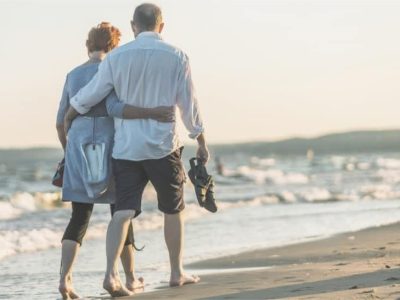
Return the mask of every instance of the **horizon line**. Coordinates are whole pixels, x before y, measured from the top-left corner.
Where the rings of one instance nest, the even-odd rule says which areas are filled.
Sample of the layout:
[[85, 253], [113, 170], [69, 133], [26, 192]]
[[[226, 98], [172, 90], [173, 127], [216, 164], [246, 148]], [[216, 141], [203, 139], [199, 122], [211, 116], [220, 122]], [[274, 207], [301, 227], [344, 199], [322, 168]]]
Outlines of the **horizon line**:
[[[286, 137], [269, 140], [257, 140], [239, 141], [225, 142], [215, 143], [211, 142], [207, 145], [214, 146], [239, 145], [249, 144], [266, 143], [277, 143], [295, 139], [308, 140], [317, 139], [323, 137], [334, 135], [346, 134], [368, 132], [384, 132], [399, 131], [400, 133], [400, 128], [376, 129], [367, 129], [355, 129], [344, 131], [335, 131], [329, 132], [313, 135], [305, 136], [307, 135], [293, 135]], [[19, 147], [12, 146], [8, 147], [0, 147], [0, 150], [4, 151], [5, 150], [16, 150], [39, 149], [58, 149], [62, 150], [60, 146], [48, 145], [31, 145], [33, 146]], [[195, 142], [191, 143], [187, 143], [188, 146], [195, 146]]]

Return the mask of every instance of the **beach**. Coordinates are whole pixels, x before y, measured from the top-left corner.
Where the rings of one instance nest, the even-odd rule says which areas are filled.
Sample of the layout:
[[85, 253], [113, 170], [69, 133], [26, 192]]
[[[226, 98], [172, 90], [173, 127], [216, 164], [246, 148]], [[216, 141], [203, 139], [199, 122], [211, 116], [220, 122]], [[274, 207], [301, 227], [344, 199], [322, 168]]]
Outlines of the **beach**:
[[[331, 282], [323, 283], [335, 277], [344, 278], [353, 274], [374, 272], [387, 263], [392, 269], [383, 270], [390, 273], [397, 263], [389, 261], [376, 262], [374, 255], [397, 250], [395, 245], [385, 245], [396, 241], [396, 231], [385, 231], [386, 225], [400, 223], [400, 155], [396, 153], [363, 153], [336, 155], [332, 154], [318, 155], [311, 162], [303, 155], [265, 155], [261, 148], [256, 154], [244, 147], [227, 146], [226, 150], [219, 148], [224, 166], [224, 176], [216, 175], [214, 162], [210, 162], [209, 170], [215, 177], [218, 212], [213, 214], [200, 207], [195, 198], [193, 186], [188, 181], [185, 187], [185, 238], [184, 261], [190, 274], [199, 274], [202, 278], [201, 284], [180, 289], [161, 289], [168, 285], [169, 271], [168, 255], [163, 236], [163, 215], [158, 211], [155, 191], [150, 185], [146, 188], [143, 199], [143, 213], [134, 221], [135, 239], [138, 247], [145, 246], [144, 250], [135, 254], [136, 274], [145, 278], [145, 294], [136, 297], [148, 297], [155, 299], [177, 293], [182, 299], [216, 297], [234, 294], [239, 298], [257, 297], [254, 293], [283, 296], [320, 298], [331, 293], [325, 294], [318, 290], [311, 292], [306, 287], [313, 281], [321, 290], [330, 291]], [[42, 150], [0, 151], [0, 291], [0, 299], [54, 300], [60, 298], [57, 288], [60, 268], [60, 241], [71, 213], [69, 204], [62, 205], [59, 200], [59, 190], [50, 184], [57, 160], [63, 154], [56, 150]], [[106, 266], [105, 247], [105, 235], [110, 216], [109, 205], [96, 205], [73, 273], [74, 287], [85, 298], [108, 296], [101, 286]], [[379, 227], [386, 234], [373, 237], [370, 245], [364, 244], [369, 240], [352, 233]], [[345, 284], [336, 290], [350, 292], [359, 297], [358, 290], [347, 290], [358, 283], [348, 285], [346, 279]], [[188, 161], [194, 150], [188, 148], [184, 153], [183, 161], [188, 169]], [[384, 278], [382, 282], [389, 287], [397, 281]], [[373, 265], [364, 265], [366, 260], [371, 260]], [[343, 241], [335, 241], [343, 233]], [[299, 289], [305, 291], [293, 293], [289, 291]], [[382, 287], [378, 287], [377, 295], [382, 292]], [[349, 262], [350, 265], [335, 265]], [[354, 235], [354, 241], [347, 238]], [[387, 250], [377, 250], [385, 246]]]
[[[152, 3], [133, 1], [0, 0], [0, 16], [4, 23], [0, 96], [4, 104], [0, 115], [0, 300], [107, 300], [113, 295], [130, 295], [122, 299], [280, 299], [305, 300], [400, 299], [400, 143], [399, 100], [400, 40], [400, 1], [319, 0], [189, 0], [185, 1], [159, 0]], [[196, 280], [199, 275], [199, 282], [178, 287], [169, 286]]]
[[[0, 58], [2, 62], [0, 95], [4, 105], [0, 115], [0, 300], [105, 300], [114, 295], [130, 295], [122, 299], [309, 299], [400, 299], [400, 182], [399, 69], [400, 1], [388, 0], [377, 1], [257, 0], [182, 1], [160, 0], [150, 3], [135, 1], [0, 0], [0, 16], [6, 26]], [[200, 276], [200, 282], [177, 287], [170, 286], [197, 279], [189, 275]]]
[[[191, 271], [212, 270], [218, 273], [202, 276], [201, 283], [177, 288], [167, 288], [148, 293], [137, 294], [131, 299], [309, 299], [400, 299], [400, 222], [396, 224], [336, 235], [326, 239], [275, 248], [259, 250], [198, 262], [187, 266]], [[248, 268], [259, 268], [253, 270]]]

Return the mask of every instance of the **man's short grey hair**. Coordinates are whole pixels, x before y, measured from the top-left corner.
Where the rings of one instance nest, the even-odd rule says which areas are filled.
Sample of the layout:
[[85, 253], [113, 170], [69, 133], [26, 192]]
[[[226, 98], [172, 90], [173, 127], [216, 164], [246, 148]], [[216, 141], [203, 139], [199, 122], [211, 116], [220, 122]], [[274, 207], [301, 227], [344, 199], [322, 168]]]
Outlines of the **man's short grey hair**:
[[151, 31], [155, 29], [157, 25], [161, 24], [162, 22], [162, 13], [160, 7], [154, 4], [150, 3], [144, 3], [136, 7], [133, 17], [133, 21], [138, 28], [143, 31]]

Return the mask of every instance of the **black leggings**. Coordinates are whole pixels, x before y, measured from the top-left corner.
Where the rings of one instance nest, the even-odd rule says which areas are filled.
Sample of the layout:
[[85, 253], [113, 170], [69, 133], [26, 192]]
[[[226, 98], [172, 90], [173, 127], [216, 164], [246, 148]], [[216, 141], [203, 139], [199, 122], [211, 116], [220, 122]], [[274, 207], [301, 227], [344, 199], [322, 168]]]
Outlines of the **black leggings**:
[[[72, 202], [72, 214], [69, 223], [66, 228], [63, 236], [62, 240], [70, 240], [75, 241], [81, 245], [82, 245], [82, 240], [86, 233], [94, 205], [89, 203], [82, 203]], [[134, 245], [134, 240], [132, 223], [130, 223], [126, 240], [124, 245]], [[112, 204], [110, 205], [111, 215], [115, 214], [114, 213], [114, 205]]]

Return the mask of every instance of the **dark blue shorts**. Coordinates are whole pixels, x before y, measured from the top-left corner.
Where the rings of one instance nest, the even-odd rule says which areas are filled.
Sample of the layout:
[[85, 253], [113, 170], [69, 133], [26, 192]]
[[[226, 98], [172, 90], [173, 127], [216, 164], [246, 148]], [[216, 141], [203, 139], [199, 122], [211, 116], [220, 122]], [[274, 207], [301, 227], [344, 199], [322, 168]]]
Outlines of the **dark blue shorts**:
[[122, 210], [136, 210], [135, 217], [141, 213], [141, 204], [143, 191], [149, 180], [154, 187], [157, 193], [158, 207], [161, 212], [168, 214], [175, 214], [180, 212], [184, 209], [185, 205], [183, 197], [184, 191], [185, 173], [181, 158], [183, 147], [163, 158], [138, 161], [112, 159], [114, 177], [115, 181], [116, 194], [115, 211]]

